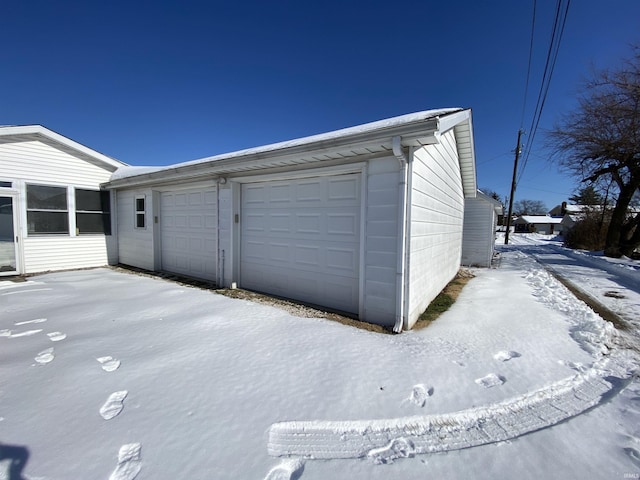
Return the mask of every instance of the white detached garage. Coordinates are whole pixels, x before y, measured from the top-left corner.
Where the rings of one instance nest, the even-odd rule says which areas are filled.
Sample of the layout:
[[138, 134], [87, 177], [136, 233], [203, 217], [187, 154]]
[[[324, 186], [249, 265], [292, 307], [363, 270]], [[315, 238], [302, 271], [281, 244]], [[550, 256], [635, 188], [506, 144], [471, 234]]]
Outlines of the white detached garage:
[[349, 313], [365, 321], [400, 329], [409, 329], [429, 303], [455, 275], [460, 266], [465, 198], [476, 196], [475, 163], [470, 109], [445, 109], [420, 112], [323, 134], [160, 168], [119, 168], [106, 186], [116, 192], [119, 263], [211, 280], [222, 287], [236, 283], [239, 287], [277, 295]]
[[503, 207], [501, 202], [479, 191], [475, 198], [466, 198], [465, 204], [462, 257], [462, 264], [466, 266], [490, 267], [495, 253], [495, 240], [498, 216], [503, 214]]

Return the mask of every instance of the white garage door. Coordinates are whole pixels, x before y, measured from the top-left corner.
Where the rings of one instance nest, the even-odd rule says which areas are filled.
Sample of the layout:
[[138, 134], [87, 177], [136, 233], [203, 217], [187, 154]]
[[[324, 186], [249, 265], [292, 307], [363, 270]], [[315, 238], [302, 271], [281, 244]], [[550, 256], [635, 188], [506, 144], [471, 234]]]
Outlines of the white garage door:
[[161, 252], [162, 270], [208, 280], [216, 281], [216, 271], [217, 199], [215, 187], [211, 187], [207, 189], [199, 189], [165, 192], [161, 193]]
[[242, 185], [241, 248], [240, 280], [242, 287], [354, 313], [358, 312], [360, 236], [360, 174], [348, 174], [335, 176], [246, 184]]

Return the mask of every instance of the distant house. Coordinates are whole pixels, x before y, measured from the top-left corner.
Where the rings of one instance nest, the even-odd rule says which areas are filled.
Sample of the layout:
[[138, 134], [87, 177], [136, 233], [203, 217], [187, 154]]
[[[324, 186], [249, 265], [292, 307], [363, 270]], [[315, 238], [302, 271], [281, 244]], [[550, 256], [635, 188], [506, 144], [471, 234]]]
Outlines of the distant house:
[[518, 217], [514, 222], [514, 231], [517, 233], [529, 233], [552, 234], [561, 234], [563, 230], [562, 223], [562, 218], [558, 217], [553, 217], [546, 215], [524, 215]]
[[495, 252], [495, 234], [499, 216], [503, 215], [503, 204], [478, 190], [476, 198], [465, 198], [464, 226], [463, 233], [462, 264], [468, 266], [490, 267]]
[[458, 272], [462, 253], [465, 200], [476, 197], [475, 161], [471, 112], [466, 109], [445, 109], [420, 112], [323, 134], [150, 170], [121, 168], [105, 186], [116, 193], [117, 227], [119, 262], [151, 270], [162, 270], [209, 280], [220, 286], [232, 285], [289, 298], [352, 314], [367, 322], [393, 327], [397, 331], [411, 328], [427, 306]]
[[113, 203], [110, 192], [101, 191], [100, 185], [109, 180], [113, 172], [124, 164], [38, 125], [0, 127], [0, 276], [105, 265], [117, 261], [115, 228], [111, 207]]
[[564, 201], [562, 204], [555, 207], [548, 214], [561, 219], [561, 226], [564, 232], [566, 232], [573, 227], [576, 223], [582, 219], [587, 212], [602, 212], [603, 207], [600, 205], [590, 205], [568, 204]]

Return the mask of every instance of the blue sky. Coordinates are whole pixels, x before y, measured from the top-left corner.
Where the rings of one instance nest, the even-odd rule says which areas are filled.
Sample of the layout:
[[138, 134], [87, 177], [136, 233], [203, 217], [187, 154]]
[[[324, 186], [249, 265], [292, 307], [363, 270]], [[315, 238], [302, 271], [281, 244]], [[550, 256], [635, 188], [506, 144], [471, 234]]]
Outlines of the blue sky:
[[[517, 132], [521, 125], [534, 0], [456, 1], [274, 1], [96, 1], [9, 1], [3, 7], [0, 89], [0, 125], [40, 124], [105, 154], [134, 165], [165, 165], [333, 130], [403, 114], [440, 107], [471, 107], [473, 114], [479, 187], [509, 195]], [[594, 67], [614, 66], [630, 52], [630, 43], [640, 43], [640, 0], [573, 0], [541, 123], [515, 198], [541, 200], [550, 208], [570, 196], [577, 182], [560, 174], [545, 154], [543, 129], [551, 127], [560, 113], [572, 108], [579, 83]], [[540, 84], [557, 1], [538, 0], [530, 87], [524, 118], [525, 131], [529, 128]]]

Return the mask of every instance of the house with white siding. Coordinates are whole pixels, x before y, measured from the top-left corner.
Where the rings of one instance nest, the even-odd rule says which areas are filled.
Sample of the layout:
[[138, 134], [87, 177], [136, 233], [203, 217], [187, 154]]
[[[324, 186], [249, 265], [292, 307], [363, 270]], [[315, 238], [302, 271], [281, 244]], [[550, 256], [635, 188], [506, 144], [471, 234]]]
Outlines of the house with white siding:
[[550, 235], [551, 234], [562, 234], [563, 228], [562, 221], [562, 217], [554, 217], [547, 215], [521, 215], [514, 222], [514, 233], [537, 233]]
[[420, 112], [322, 134], [160, 168], [121, 167], [104, 186], [113, 192], [119, 263], [156, 271], [166, 271], [211, 281], [220, 286], [233, 286], [268, 293], [347, 313], [365, 321], [390, 327], [398, 331], [411, 328], [427, 306], [456, 274], [461, 264], [465, 200], [477, 196], [471, 110], [455, 108]]
[[100, 188], [101, 184], [107, 182], [115, 171], [124, 164], [38, 125], [0, 127], [0, 275], [12, 275], [57, 270], [100, 266], [117, 262], [117, 241], [115, 233], [115, 219], [111, 213], [111, 193]]
[[465, 198], [462, 256], [462, 266], [490, 267], [495, 251], [495, 241], [498, 216], [503, 214], [503, 206], [501, 202], [478, 191], [476, 197]]

